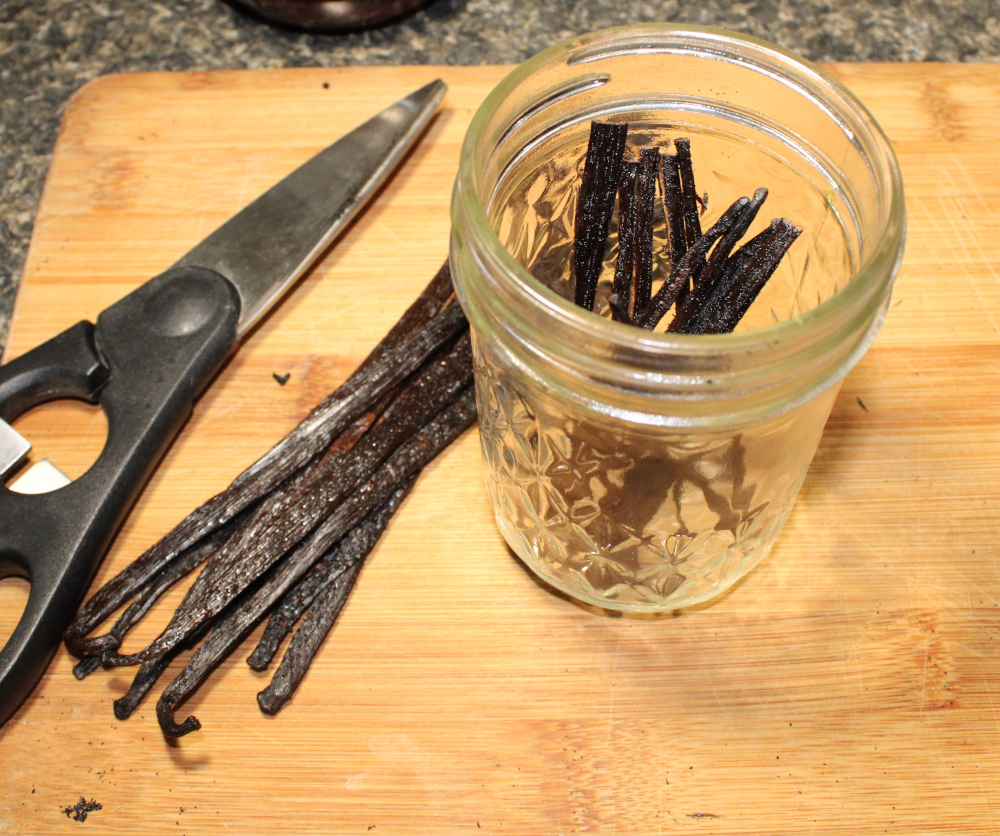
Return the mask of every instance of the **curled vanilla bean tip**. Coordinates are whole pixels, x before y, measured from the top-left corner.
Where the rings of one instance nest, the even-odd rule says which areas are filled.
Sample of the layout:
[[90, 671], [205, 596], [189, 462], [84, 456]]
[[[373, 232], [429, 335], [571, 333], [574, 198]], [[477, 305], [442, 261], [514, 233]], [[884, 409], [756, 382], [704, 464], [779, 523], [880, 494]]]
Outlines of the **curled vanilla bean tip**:
[[101, 657], [98, 655], [88, 655], [79, 660], [74, 666], [72, 670], [73, 674], [76, 679], [81, 680], [101, 667]]
[[157, 703], [156, 711], [158, 722], [163, 733], [166, 737], [177, 738], [184, 736], [192, 732], [200, 730], [201, 724], [199, 720], [192, 715], [187, 717], [182, 724], [177, 724], [174, 719], [173, 712], [174, 706], [164, 694]]

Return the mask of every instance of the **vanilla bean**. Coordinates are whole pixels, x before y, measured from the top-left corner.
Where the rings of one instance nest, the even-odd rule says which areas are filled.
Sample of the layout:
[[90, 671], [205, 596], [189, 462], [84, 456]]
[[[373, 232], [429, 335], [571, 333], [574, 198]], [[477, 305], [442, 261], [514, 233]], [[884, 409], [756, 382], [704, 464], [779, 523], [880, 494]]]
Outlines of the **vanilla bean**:
[[191, 694], [215, 667], [289, 588], [347, 531], [356, 526], [367, 514], [387, 501], [390, 495], [431, 460], [475, 420], [475, 394], [471, 385], [463, 390], [461, 395], [409, 441], [399, 447], [371, 478], [346, 500], [297, 548], [283, 560], [274, 573], [231, 616], [220, 622], [177, 677], [164, 691], [157, 704], [157, 717], [163, 733], [169, 737], [178, 737], [200, 728], [200, 721], [190, 716], [181, 725], [174, 722], [173, 709]]
[[627, 302], [618, 294], [612, 291], [607, 298], [607, 302], [615, 320], [627, 324], [635, 324], [635, 323], [627, 307]]
[[397, 506], [409, 490], [408, 486], [397, 500], [393, 499], [371, 514], [352, 532], [346, 536], [302, 577], [285, 595], [278, 606], [270, 614], [267, 625], [256, 647], [246, 661], [253, 670], [261, 671], [267, 668], [282, 642], [327, 583], [340, 572], [363, 561], [381, 536]]
[[447, 262], [407, 312], [348, 380], [320, 404], [292, 432], [234, 480], [230, 486], [191, 513], [167, 535], [88, 599], [64, 634], [67, 647], [77, 656], [87, 655], [85, 636], [138, 592], [149, 579], [180, 554], [285, 481], [325, 449], [350, 422], [421, 365], [440, 345], [466, 327], [465, 318], [455, 299]]
[[573, 264], [575, 280], [574, 296], [576, 304], [589, 310], [593, 310], [606, 242], [622, 170], [623, 156], [628, 129], [627, 125], [594, 121], [592, 124], [576, 210]]
[[652, 290], [653, 268], [654, 209], [659, 156], [659, 150], [653, 146], [640, 149], [639, 171], [637, 181], [636, 213], [635, 224], [636, 231], [635, 252], [634, 310], [638, 311], [646, 307], [650, 301]]
[[706, 328], [718, 328], [730, 318], [725, 308], [732, 307], [729, 298], [737, 284], [742, 280], [747, 268], [774, 233], [774, 229], [769, 226], [737, 249], [727, 260], [722, 270], [722, 274], [711, 295], [702, 308], [695, 323], [691, 327], [691, 333], [714, 333]]
[[721, 306], [718, 314], [707, 321], [704, 333], [727, 333], [732, 331], [740, 321], [777, 268], [782, 258], [803, 230], [784, 218], [776, 218], [771, 225], [771, 234], [747, 266], [740, 280], [736, 282], [727, 298]]
[[[415, 475], [392, 495], [389, 502], [371, 514], [353, 531], [341, 540], [335, 550], [336, 556], [331, 560], [324, 559], [326, 570], [324, 576], [307, 600], [303, 600], [302, 609], [307, 611], [302, 623], [296, 631], [270, 684], [258, 694], [257, 700], [261, 710], [270, 715], [276, 714], [296, 690], [318, 650], [346, 602], [364, 562], [383, 533], [396, 509], [408, 493], [415, 480]], [[287, 627], [278, 638], [278, 643], [295, 623], [286, 621]], [[256, 650], [261, 650], [262, 658], [271, 646], [262, 650], [263, 639]], [[264, 635], [275, 621], [273, 613]], [[269, 653], [272, 658], [278, 644]]]
[[615, 319], [622, 322], [629, 322], [635, 258], [637, 205], [636, 204], [636, 187], [639, 167], [637, 162], [624, 161], [619, 188], [619, 218], [618, 253], [613, 284], [613, 294], [617, 297], [614, 305], [609, 301]]
[[682, 305], [678, 307], [677, 313], [668, 330], [677, 333], [697, 333], [694, 327], [705, 305], [711, 296], [733, 249], [749, 228], [767, 197], [768, 191], [763, 188], [758, 188], [733, 224], [719, 240], [706, 264], [699, 273], [691, 293]]
[[349, 492], [367, 479], [392, 452], [413, 433], [434, 417], [444, 403], [472, 379], [471, 341], [467, 332], [443, 357], [429, 363], [401, 392], [360, 444], [343, 457], [332, 458], [312, 474], [302, 489], [287, 497], [287, 508], [278, 513], [262, 515], [242, 531], [236, 543], [229, 541], [212, 559], [221, 569], [214, 575], [208, 575], [208, 568], [195, 583], [197, 594], [189, 605], [177, 613], [161, 634], [142, 651], [120, 660], [120, 664], [132, 664], [158, 657], [182, 640], [203, 620], [216, 614], [271, 565], [303, 539]]
[[698, 239], [672, 271], [671, 276], [667, 279], [647, 306], [636, 318], [636, 324], [648, 330], [654, 328], [675, 302], [680, 287], [685, 286], [695, 266], [703, 261], [705, 255], [714, 243], [726, 233], [736, 222], [749, 203], [749, 199], [744, 197], [733, 203], [719, 219]]
[[672, 268], [676, 267], [688, 249], [685, 232], [680, 176], [677, 154], [663, 154], [660, 161], [661, 191], [665, 214], [668, 225]]
[[203, 541], [182, 553], [172, 562], [165, 567], [147, 583], [107, 633], [82, 640], [77, 646], [88, 653], [72, 668], [77, 679], [82, 679], [100, 666], [103, 655], [117, 650], [130, 630], [149, 610], [163, 594], [209, 558], [246, 518], [241, 515]]
[[686, 138], [679, 138], [674, 141], [678, 168], [681, 184], [681, 207], [684, 220], [686, 245], [689, 249], [702, 235], [699, 208], [699, 199], [694, 179], [693, 168], [690, 147], [690, 140]]
[[297, 688], [347, 600], [362, 566], [361, 560], [337, 575], [323, 587], [293, 638], [270, 684], [256, 695], [258, 704], [264, 714], [274, 715], [282, 708]]

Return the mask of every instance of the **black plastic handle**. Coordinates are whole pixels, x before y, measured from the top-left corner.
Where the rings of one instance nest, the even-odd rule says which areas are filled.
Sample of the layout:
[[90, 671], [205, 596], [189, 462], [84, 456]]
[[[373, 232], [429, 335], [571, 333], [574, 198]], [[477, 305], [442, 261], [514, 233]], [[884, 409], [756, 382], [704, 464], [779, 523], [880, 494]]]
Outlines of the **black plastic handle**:
[[84, 321], [0, 368], [0, 417], [9, 422], [28, 409], [47, 400], [70, 397], [99, 402], [108, 419], [108, 439], [98, 459], [83, 476], [56, 491], [35, 495], [18, 494], [0, 484], [0, 577], [16, 575], [27, 577], [31, 585], [27, 606], [11, 638], [0, 653], [0, 726], [16, 711], [43, 674], [112, 539], [150, 475], [191, 412], [194, 401], [236, 346], [240, 303], [236, 288], [219, 273], [201, 268], [177, 268], [157, 276], [100, 314], [95, 326]]

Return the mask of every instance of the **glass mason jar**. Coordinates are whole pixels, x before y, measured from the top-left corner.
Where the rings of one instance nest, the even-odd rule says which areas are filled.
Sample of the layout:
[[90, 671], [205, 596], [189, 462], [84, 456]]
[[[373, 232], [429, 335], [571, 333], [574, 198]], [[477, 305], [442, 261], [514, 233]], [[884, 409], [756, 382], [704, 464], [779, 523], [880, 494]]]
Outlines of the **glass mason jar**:
[[[596, 32], [552, 47], [515, 69], [487, 98], [468, 129], [453, 195], [451, 262], [456, 289], [472, 326], [480, 429], [487, 485], [500, 531], [516, 554], [547, 583], [587, 603], [625, 611], [663, 611], [704, 601], [725, 590], [766, 556], [793, 505], [843, 378], [870, 346], [883, 320], [903, 249], [905, 217], [901, 177], [890, 144], [867, 110], [841, 84], [815, 66], [766, 42], [717, 29], [652, 24]], [[594, 119], [629, 123], [629, 145], [668, 145], [673, 138], [689, 137], [698, 191], [708, 193], [705, 228], [735, 199], [765, 185], [770, 195], [748, 236], [777, 216], [787, 217], [804, 230], [734, 333], [716, 336], [651, 332], [598, 315], [606, 304], [617, 233], [613, 226], [594, 313], [572, 304], [572, 240], [577, 194], [590, 125]], [[666, 224], [661, 210], [656, 231], [658, 254], [664, 250]], [[658, 255], [657, 277], [662, 281], [670, 261]]]

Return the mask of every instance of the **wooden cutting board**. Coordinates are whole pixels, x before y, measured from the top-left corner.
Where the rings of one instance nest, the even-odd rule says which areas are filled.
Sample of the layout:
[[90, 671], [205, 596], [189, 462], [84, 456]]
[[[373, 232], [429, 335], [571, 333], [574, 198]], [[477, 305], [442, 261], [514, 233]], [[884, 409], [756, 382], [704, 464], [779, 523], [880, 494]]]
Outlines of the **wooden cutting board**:
[[[35, 692], [0, 733], [0, 833], [500, 834], [641, 833], [769, 834], [998, 833], [1000, 826], [1000, 188], [995, 149], [1000, 118], [1000, 67], [959, 65], [838, 65], [830, 68], [867, 103], [893, 140], [904, 168], [910, 239], [884, 331], [844, 386], [797, 504], [772, 556], [730, 594], [707, 606], [660, 618], [609, 617], [575, 605], [535, 582], [497, 535], [483, 486], [476, 433], [468, 433], [429, 468], [365, 568], [349, 605], [293, 701], [274, 719], [260, 714], [254, 696], [268, 681], [234, 655], [184, 708], [202, 719], [204, 730], [170, 745], [157, 730], [151, 699], [127, 723], [114, 720], [110, 702], [127, 688], [128, 672], [100, 672], [78, 683], [62, 650]], [[439, 74], [451, 85], [443, 111], [414, 155], [320, 265], [254, 333], [202, 400], [125, 525], [95, 583], [102, 583], [279, 439], [352, 370], [424, 285], [447, 255], [451, 187], [465, 126], [505, 69], [406, 67], [111, 76], [84, 87], [68, 107], [39, 213], [13, 325], [7, 358], [96, 313], [154, 274], [286, 172], [354, 125]], [[100, 413], [66, 404], [29, 414], [16, 425], [72, 476], [82, 472], [101, 441]], [[1, 585], [0, 626], [8, 635], [24, 601], [24, 586]], [[102, 804], [82, 825], [63, 812], [82, 798]], [[169, 612], [163, 607], [148, 618], [133, 645], [153, 636]]]

